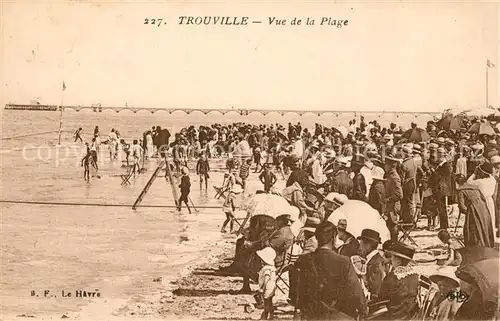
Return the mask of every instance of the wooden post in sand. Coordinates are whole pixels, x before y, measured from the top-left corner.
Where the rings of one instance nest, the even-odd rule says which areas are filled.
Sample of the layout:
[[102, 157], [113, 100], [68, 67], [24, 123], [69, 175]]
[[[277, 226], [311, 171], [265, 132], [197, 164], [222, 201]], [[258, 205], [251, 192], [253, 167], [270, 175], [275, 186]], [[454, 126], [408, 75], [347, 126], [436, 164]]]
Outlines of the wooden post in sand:
[[170, 164], [167, 157], [165, 157], [166, 173], [165, 179], [166, 178], [168, 177], [169, 181], [170, 181], [172, 193], [175, 203], [176, 206], [179, 206], [178, 201], [178, 195], [177, 191], [170, 168]]

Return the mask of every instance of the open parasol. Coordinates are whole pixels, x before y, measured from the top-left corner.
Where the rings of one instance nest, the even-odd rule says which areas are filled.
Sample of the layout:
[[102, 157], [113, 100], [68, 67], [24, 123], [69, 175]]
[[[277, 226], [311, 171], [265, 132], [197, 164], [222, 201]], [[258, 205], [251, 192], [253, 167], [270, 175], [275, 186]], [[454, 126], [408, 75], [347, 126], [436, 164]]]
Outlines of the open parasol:
[[377, 231], [380, 235], [382, 243], [390, 239], [390, 234], [385, 221], [380, 215], [378, 211], [374, 209], [368, 204], [366, 202], [355, 200], [347, 200], [342, 206], [338, 208], [329, 216], [328, 220], [337, 226], [339, 219], [347, 219], [347, 231], [356, 237], [360, 236], [363, 229], [371, 229]]
[[335, 127], [335, 130], [339, 132], [342, 136], [343, 138], [347, 137], [347, 136], [349, 132], [347, 128], [343, 126], [337, 126], [339, 127]]
[[287, 214], [292, 216], [292, 220], [293, 219], [298, 217], [297, 208], [290, 206], [288, 202], [282, 197], [278, 195], [270, 194], [255, 194], [250, 197], [241, 205], [240, 210], [246, 210], [250, 216], [263, 215], [269, 216], [273, 218], [277, 218], [278, 216]]
[[429, 140], [430, 136], [427, 132], [427, 131], [421, 128], [413, 128], [408, 130], [403, 133], [402, 138], [405, 138], [407, 141], [412, 142], [425, 142]]
[[447, 130], [456, 130], [456, 131], [460, 130], [462, 122], [462, 118], [456, 116], [448, 115], [438, 121], [437, 126], [442, 129]]
[[489, 122], [477, 122], [479, 123], [475, 123], [469, 128], [468, 132], [475, 133], [479, 135], [488, 135], [492, 136], [495, 135], [495, 132], [493, 128]]
[[480, 117], [497, 116], [499, 115], [499, 113], [496, 109], [492, 108], [480, 107], [482, 108], [476, 108], [464, 111], [463, 114], [470, 117]]

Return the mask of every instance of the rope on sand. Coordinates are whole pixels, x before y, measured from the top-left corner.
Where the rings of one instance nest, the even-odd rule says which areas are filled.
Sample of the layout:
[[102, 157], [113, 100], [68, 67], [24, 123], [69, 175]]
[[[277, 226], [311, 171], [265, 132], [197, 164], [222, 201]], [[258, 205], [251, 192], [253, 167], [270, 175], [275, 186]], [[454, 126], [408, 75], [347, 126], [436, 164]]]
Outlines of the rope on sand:
[[3, 138], [0, 139], [2, 140], [8, 140], [20, 138], [34, 136], [43, 135], [53, 133], [58, 133], [58, 131], [49, 131], [51, 132], [46, 132], [38, 133], [23, 135], [9, 137]]
[[[90, 203], [66, 202], [54, 202], [32, 201], [6, 200], [0, 200], [0, 203], [22, 204], [45, 205], [68, 206], [84, 206], [107, 207], [128, 207], [132, 208], [132, 203], [131, 205], [123, 204], [112, 204]], [[149, 208], [178, 208], [174, 205], [142, 205], [138, 207]], [[221, 206], [196, 206], [196, 208], [203, 209], [221, 209]]]

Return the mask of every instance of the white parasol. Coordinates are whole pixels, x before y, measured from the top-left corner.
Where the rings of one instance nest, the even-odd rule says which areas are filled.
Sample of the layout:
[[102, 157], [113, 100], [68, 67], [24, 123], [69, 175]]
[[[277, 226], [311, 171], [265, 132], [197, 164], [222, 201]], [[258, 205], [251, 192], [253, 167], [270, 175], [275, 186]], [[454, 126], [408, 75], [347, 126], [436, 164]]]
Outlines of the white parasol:
[[255, 194], [250, 197], [241, 205], [240, 209], [248, 211], [247, 212], [250, 216], [263, 215], [269, 216], [273, 218], [277, 218], [278, 216], [287, 214], [292, 216], [292, 220], [296, 220], [298, 217], [298, 209], [292, 206], [282, 197], [278, 195], [270, 194], [262, 194]]
[[329, 216], [328, 220], [337, 226], [339, 219], [347, 219], [347, 231], [356, 237], [360, 236], [363, 229], [371, 229], [377, 231], [380, 235], [382, 243], [390, 239], [390, 233], [387, 228], [385, 220], [381, 217], [378, 211], [374, 209], [368, 204], [366, 202], [355, 200], [347, 200], [342, 206], [338, 208]]

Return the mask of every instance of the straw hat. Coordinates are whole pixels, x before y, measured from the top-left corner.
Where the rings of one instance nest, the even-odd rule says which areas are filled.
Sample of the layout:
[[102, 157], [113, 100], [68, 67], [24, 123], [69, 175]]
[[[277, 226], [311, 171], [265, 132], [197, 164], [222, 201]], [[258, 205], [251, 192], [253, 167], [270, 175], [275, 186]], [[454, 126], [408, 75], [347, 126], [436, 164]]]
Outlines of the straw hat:
[[185, 175], [187, 175], [189, 173], [189, 169], [188, 168], [184, 166], [184, 167], [181, 168], [181, 173]]
[[450, 287], [454, 288], [458, 288], [460, 285], [459, 279], [456, 277], [455, 272], [455, 268], [451, 266], [447, 266], [439, 269], [437, 273], [430, 276], [429, 279], [436, 284], [443, 283], [447, 284]]
[[266, 264], [275, 266], [274, 265], [274, 261], [276, 257], [276, 253], [274, 249], [270, 247], [267, 247], [263, 249], [256, 252], [256, 253]]
[[325, 157], [329, 159], [337, 157], [336, 156], [336, 155], [335, 151], [330, 149], [331, 150], [327, 150], [325, 154]]
[[397, 241], [398, 242], [394, 242], [389, 246], [390, 250], [386, 250], [386, 252], [394, 256], [400, 257], [405, 259], [412, 260], [415, 253], [415, 249], [414, 248], [409, 246], [404, 243]]
[[306, 231], [313, 232], [313, 234], [316, 230], [316, 228], [321, 222], [322, 221], [318, 218], [312, 217], [308, 217], [306, 220], [304, 227], [301, 228], [302, 231]]
[[500, 164], [500, 156], [496, 155], [492, 157], [490, 161], [491, 163], [491, 164], [495, 165]]
[[385, 174], [383, 169], [380, 167], [377, 166], [373, 167], [371, 171], [373, 181], [374, 180], [385, 180], [384, 175]]

